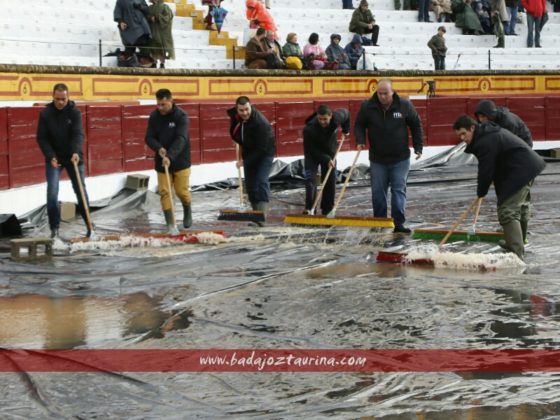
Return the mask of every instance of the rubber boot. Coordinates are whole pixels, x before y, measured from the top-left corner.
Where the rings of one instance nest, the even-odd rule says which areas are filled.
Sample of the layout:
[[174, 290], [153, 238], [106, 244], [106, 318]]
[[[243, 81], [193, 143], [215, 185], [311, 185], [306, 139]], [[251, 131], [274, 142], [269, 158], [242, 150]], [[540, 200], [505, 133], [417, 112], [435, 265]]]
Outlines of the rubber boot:
[[[266, 220], [269, 204], [268, 202], [257, 202], [256, 205], [256, 209], [257, 211], [261, 211], [263, 213], [265, 220]], [[257, 224], [262, 227], [265, 226], [265, 222], [258, 222]]]
[[167, 227], [168, 233], [172, 235], [178, 235], [179, 231], [175, 225], [173, 221], [173, 215], [171, 210], [165, 210], [164, 213], [166, 223]]
[[183, 228], [187, 228], [191, 227], [192, 223], [192, 216], [191, 205], [189, 204], [187, 205], [183, 205], [184, 214], [183, 217]]
[[528, 220], [521, 220], [520, 223], [522, 232], [523, 240], [523, 241], [525, 245], [528, 244], [527, 234], [528, 230]]
[[521, 223], [517, 220], [513, 220], [506, 224], [502, 225], [505, 239], [505, 243], [502, 247], [509, 251], [514, 253], [521, 259], [523, 259], [524, 255], [523, 233], [522, 232]]
[[50, 237], [51, 239], [55, 239], [59, 237], [59, 232], [58, 228], [51, 228], [51, 232]]
[[498, 43], [492, 48], [505, 48], [505, 36], [504, 38], [503, 36], [498, 38]]

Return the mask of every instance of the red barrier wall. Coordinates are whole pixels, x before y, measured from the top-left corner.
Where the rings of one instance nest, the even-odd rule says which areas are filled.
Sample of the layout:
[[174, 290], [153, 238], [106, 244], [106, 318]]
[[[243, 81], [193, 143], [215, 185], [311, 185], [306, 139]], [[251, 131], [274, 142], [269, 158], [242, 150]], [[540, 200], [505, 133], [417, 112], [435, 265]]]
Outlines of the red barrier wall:
[[[81, 106], [86, 138], [84, 151], [87, 164], [86, 173], [92, 176], [126, 171], [148, 170], [153, 168], [153, 152], [143, 143], [149, 114], [156, 108], [152, 105], [96, 105]], [[38, 115], [42, 107], [22, 108], [0, 108], [0, 189], [5, 189], [44, 182], [44, 160], [36, 141], [36, 130]], [[229, 103], [188, 103], [179, 103], [189, 116], [189, 133], [191, 141], [191, 159], [193, 164], [231, 161], [235, 159], [235, 148], [229, 134], [229, 118], [225, 111], [233, 106]], [[355, 149], [354, 126], [355, 118], [364, 99], [347, 100], [309, 100], [297, 102], [262, 102], [255, 105], [273, 125], [276, 136], [279, 156], [303, 155], [302, 132], [306, 118], [313, 113], [319, 104], [325, 103], [334, 109], [342, 107], [349, 108], [351, 115], [351, 137], [344, 146], [343, 150]], [[413, 102], [423, 122], [426, 146], [453, 145], [458, 142], [451, 128], [457, 116], [462, 113], [473, 114], [479, 98], [455, 97], [438, 97]], [[506, 106], [521, 117], [531, 129], [535, 140], [560, 140], [560, 97], [547, 96], [543, 97], [491, 97], [498, 106]]]

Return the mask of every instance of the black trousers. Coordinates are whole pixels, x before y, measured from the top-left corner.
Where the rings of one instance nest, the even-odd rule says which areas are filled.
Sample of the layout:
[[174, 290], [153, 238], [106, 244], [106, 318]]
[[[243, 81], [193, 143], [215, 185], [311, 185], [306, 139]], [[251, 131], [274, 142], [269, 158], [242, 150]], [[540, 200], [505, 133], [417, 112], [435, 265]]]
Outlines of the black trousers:
[[[317, 191], [316, 178], [319, 167], [321, 168], [321, 182], [323, 182], [329, 166], [328, 163], [321, 163], [305, 158], [305, 188], [306, 192], [305, 207], [306, 211], [311, 209], [316, 198]], [[325, 215], [331, 211], [334, 205], [334, 202], [336, 190], [336, 168], [333, 168], [325, 185], [325, 188], [322, 194], [320, 207], [321, 205], [322, 214]]]

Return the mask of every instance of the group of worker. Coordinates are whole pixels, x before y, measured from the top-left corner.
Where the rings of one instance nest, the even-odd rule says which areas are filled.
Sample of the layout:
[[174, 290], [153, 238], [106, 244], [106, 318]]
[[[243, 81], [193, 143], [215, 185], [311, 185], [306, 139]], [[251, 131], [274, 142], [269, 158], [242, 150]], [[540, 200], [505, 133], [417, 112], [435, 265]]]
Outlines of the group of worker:
[[[467, 115], [460, 116], [453, 125], [457, 138], [468, 145], [464, 152], [474, 154], [478, 160], [478, 198], [484, 198], [493, 182], [498, 200], [498, 218], [504, 232], [504, 248], [523, 258], [530, 211], [530, 189], [534, 179], [545, 167], [545, 161], [532, 150], [531, 132], [518, 116], [488, 100], [482, 100], [475, 110], [476, 121]], [[361, 150], [368, 142], [369, 151], [371, 190], [374, 217], [387, 218], [387, 195], [391, 187], [391, 215], [395, 224], [394, 233], [411, 233], [406, 224], [406, 187], [410, 164], [409, 131], [412, 137], [412, 147], [417, 160], [423, 155], [423, 133], [421, 121], [412, 103], [395, 92], [390, 79], [379, 80], [375, 93], [361, 105], [354, 126], [357, 149]], [[183, 228], [189, 228], [192, 224], [191, 195], [189, 191], [190, 157], [189, 123], [187, 114], [173, 102], [172, 94], [167, 88], [156, 91], [157, 107], [149, 116], [145, 142], [155, 153], [155, 166], [161, 203], [169, 233], [177, 232], [172, 207], [172, 186], [183, 207]], [[51, 237], [57, 237], [60, 220], [58, 204], [58, 184], [62, 169], [66, 169], [78, 201], [78, 209], [91, 233], [91, 224], [87, 224], [85, 208], [79, 189], [78, 175], [83, 185], [84, 178], [82, 146], [84, 138], [80, 111], [69, 98], [68, 86], [56, 83], [53, 90], [53, 100], [40, 114], [37, 139], [46, 160], [47, 206]], [[269, 174], [276, 151], [276, 141], [272, 125], [246, 96], [240, 96], [227, 112], [230, 118], [230, 135], [241, 151], [236, 166], [243, 167], [248, 198], [253, 209], [267, 214], [270, 198]], [[347, 109], [333, 110], [323, 104], [306, 120], [303, 135], [305, 179], [305, 214], [312, 213], [317, 191], [316, 180], [319, 168], [324, 185], [320, 206], [323, 216], [333, 210], [336, 187], [336, 156], [340, 146], [337, 136], [340, 127], [344, 136], [350, 135], [350, 115]]]

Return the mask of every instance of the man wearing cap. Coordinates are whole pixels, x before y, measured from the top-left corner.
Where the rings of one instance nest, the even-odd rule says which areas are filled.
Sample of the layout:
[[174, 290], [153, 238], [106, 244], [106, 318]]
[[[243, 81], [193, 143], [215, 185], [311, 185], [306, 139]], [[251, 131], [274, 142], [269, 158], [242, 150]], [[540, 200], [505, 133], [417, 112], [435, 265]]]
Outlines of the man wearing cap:
[[477, 196], [481, 198], [487, 195], [490, 186], [493, 182], [496, 191], [498, 220], [504, 231], [505, 242], [503, 247], [523, 259], [524, 253], [524, 242], [526, 238], [528, 223], [530, 216], [530, 189], [534, 180], [543, 170], [545, 166], [544, 160], [536, 153], [521, 139], [510, 132], [491, 122], [480, 124], [467, 115], [462, 115], [455, 121], [453, 128], [458, 138], [467, 145], [465, 152], [476, 155], [478, 162]]
[[[369, 8], [367, 0], [361, 0], [360, 3], [359, 8], [355, 9], [352, 15], [351, 21], [349, 25], [349, 31], [358, 34], [362, 37], [362, 43], [365, 45], [369, 45], [378, 46], [379, 26], [375, 24], [375, 20]], [[367, 34], [372, 34], [371, 42], [368, 38], [363, 36]]]
[[423, 134], [421, 122], [417, 112], [411, 102], [401, 97], [393, 91], [392, 82], [387, 79], [378, 81], [377, 90], [369, 100], [363, 102], [357, 115], [355, 126], [355, 133], [356, 141], [359, 151], [364, 147], [366, 140], [366, 129], [369, 146], [369, 153], [373, 209], [374, 217], [387, 217], [387, 198], [389, 186], [391, 187], [391, 214], [395, 224], [394, 233], [410, 233], [410, 229], [405, 226], [406, 186], [410, 164], [409, 131], [411, 132], [416, 159], [421, 158], [423, 147]]
[[475, 112], [475, 116], [479, 123], [485, 123], [489, 121], [493, 122], [499, 126], [509, 131], [527, 143], [529, 147], [533, 147], [532, 135], [528, 127], [520, 117], [514, 113], [510, 112], [507, 107], [497, 107], [493, 101], [489, 100], [481, 100], [476, 107]]

